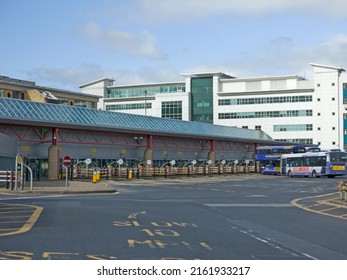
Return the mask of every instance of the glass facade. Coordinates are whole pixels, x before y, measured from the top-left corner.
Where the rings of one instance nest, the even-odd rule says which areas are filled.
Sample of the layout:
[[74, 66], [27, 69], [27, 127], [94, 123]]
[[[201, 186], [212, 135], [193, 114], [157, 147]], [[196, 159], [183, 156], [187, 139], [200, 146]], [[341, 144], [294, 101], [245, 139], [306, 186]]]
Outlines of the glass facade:
[[162, 102], [161, 110], [162, 114], [162, 118], [166, 118], [177, 119], [181, 120], [182, 118], [182, 101], [170, 101], [166, 102]]
[[211, 77], [203, 78], [191, 78], [191, 120], [196, 121], [209, 123], [213, 123], [213, 78]]
[[113, 88], [108, 91], [107, 98], [114, 99], [132, 98], [149, 96], [153, 96], [157, 94], [169, 94], [173, 93], [186, 92], [185, 83], [179, 83], [177, 84], [171, 84], [163, 85], [134, 87], [114, 88]]

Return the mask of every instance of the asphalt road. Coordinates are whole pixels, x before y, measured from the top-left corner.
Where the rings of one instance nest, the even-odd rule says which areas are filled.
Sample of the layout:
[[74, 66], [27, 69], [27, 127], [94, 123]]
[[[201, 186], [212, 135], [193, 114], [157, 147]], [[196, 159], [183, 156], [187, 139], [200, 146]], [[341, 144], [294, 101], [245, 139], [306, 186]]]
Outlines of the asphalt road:
[[[273, 176], [243, 175], [239, 176], [158, 181], [135, 180], [128, 182], [110, 182], [119, 193], [115, 194], [37, 195], [0, 195], [0, 259], [130, 259], [241, 259], [245, 260], [262, 259], [271, 260], [336, 259], [347, 259], [347, 209], [337, 207], [333, 215], [325, 215], [330, 209], [319, 209], [315, 202], [321, 199], [320, 195], [336, 192], [338, 179], [289, 178]], [[310, 197], [307, 207], [311, 212], [294, 206], [291, 200]]]

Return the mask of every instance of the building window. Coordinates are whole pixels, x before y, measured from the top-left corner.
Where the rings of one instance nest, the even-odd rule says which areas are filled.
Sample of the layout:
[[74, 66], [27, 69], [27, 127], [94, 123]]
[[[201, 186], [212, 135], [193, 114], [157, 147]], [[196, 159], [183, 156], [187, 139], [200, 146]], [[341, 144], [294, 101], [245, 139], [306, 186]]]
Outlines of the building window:
[[169, 94], [181, 92], [185, 92], [186, 91], [185, 84], [183, 83], [177, 83], [179, 84], [174, 83], [176, 84], [159, 85], [151, 86], [127, 87], [111, 88], [107, 94], [107, 98], [116, 99], [129, 98], [133, 98], [149, 96], [153, 96], [157, 94]]
[[335, 112], [332, 112], [332, 115], [335, 116]]
[[307, 95], [305, 96], [278, 96], [270, 97], [248, 98], [242, 98], [222, 99], [218, 100], [218, 105], [220, 106], [237, 105], [246, 105], [263, 104], [284, 103], [289, 103], [308, 102], [312, 102], [312, 95]]
[[237, 112], [223, 113], [219, 113], [218, 118], [221, 119], [235, 119], [256, 118], [278, 118], [295, 117], [299, 117], [312, 116], [312, 110], [288, 110], [286, 111], [271, 111], [249, 112]]
[[162, 102], [162, 118], [166, 118], [177, 119], [181, 120], [182, 118], [182, 101], [170, 101], [166, 102]]
[[320, 84], [318, 82], [317, 87], [320, 87]]
[[97, 108], [96, 107], [96, 103], [94, 102], [79, 100], [74, 100], [74, 101], [72, 105], [78, 107], [93, 109]]
[[321, 114], [322, 113], [317, 113], [317, 116], [320, 116]]
[[152, 103], [148, 103], [149, 102], [145, 103], [139, 103], [121, 104], [116, 104], [106, 105], [106, 110], [109, 111], [114, 111], [129, 110], [133, 110], [146, 109], [144, 108], [151, 109], [152, 107]]
[[242, 128], [247, 129], [248, 129], [248, 126], [242, 126]]
[[312, 131], [313, 129], [313, 125], [311, 124], [291, 124], [287, 125], [275, 125], [273, 126], [273, 130], [274, 132], [289, 131]]
[[313, 143], [313, 139], [311, 138], [303, 138], [305, 139], [299, 138], [301, 139], [275, 139], [275, 141], [287, 142], [296, 143], [305, 144], [312, 145]]
[[261, 126], [260, 125], [256, 125], [255, 128], [255, 130], [261, 130]]
[[316, 129], [319, 131], [322, 129], [319, 127]]
[[332, 101], [335, 101], [335, 98], [333, 96]]
[[191, 120], [196, 121], [209, 123], [213, 123], [213, 81], [212, 77], [206, 77], [202, 78], [191, 78]]
[[343, 104], [347, 104], [347, 83], [343, 83]]
[[320, 98], [317, 98], [318, 103], [320, 100]]
[[335, 127], [332, 127], [332, 130], [335, 130]]
[[330, 84], [333, 86], [335, 86], [335, 83]]
[[24, 99], [24, 92], [17, 91], [13, 91], [12, 94], [12, 98], [17, 99]]

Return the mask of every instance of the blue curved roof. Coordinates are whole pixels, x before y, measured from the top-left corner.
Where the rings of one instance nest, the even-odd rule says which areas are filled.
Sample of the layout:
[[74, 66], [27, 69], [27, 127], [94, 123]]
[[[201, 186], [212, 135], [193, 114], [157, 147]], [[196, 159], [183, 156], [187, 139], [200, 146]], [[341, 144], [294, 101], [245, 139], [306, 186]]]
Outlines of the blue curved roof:
[[276, 142], [272, 138], [262, 131], [202, 123], [155, 117], [130, 114], [83, 108], [71, 106], [43, 103], [38, 103], [29, 101], [5, 98], [0, 98], [0, 122], [3, 123], [23, 124], [58, 127], [110, 131], [118, 131], [132, 133], [140, 133], [156, 135], [170, 135], [180, 137], [202, 138], [206, 139], [240, 140], [248, 142], [265, 143], [273, 144]]

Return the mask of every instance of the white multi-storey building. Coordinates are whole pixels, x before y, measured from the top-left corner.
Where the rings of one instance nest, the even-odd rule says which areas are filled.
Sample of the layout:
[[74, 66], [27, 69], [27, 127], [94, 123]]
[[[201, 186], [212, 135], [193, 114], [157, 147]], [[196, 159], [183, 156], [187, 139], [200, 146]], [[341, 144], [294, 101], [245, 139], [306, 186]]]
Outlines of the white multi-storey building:
[[116, 85], [114, 80], [106, 78], [80, 86], [83, 92], [89, 94], [101, 96], [98, 106], [100, 109], [167, 118], [173, 118], [191, 121], [197, 121], [223, 125], [240, 127], [250, 129], [262, 130], [276, 140], [309, 144], [316, 144], [325, 149], [334, 148], [347, 149], [347, 77], [343, 68], [316, 64], [311, 64], [313, 71], [313, 79], [309, 80], [298, 76], [281, 76], [242, 78], [237, 78], [220, 72], [183, 74], [185, 80], [178, 82], [132, 85]]

